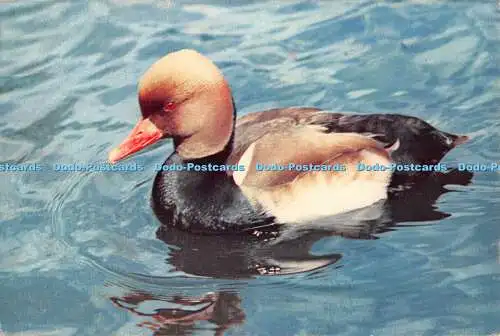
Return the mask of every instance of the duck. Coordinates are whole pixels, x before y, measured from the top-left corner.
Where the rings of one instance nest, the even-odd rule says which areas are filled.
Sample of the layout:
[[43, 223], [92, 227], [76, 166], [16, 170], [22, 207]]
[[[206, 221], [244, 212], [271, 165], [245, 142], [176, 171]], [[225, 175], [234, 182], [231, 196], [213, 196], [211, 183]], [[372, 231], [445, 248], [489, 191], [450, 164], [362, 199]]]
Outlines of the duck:
[[[231, 234], [251, 231], [262, 227], [313, 223], [318, 220], [364, 208], [387, 199], [393, 180], [404, 181], [423, 174], [412, 171], [402, 173], [388, 168], [400, 165], [436, 165], [452, 149], [468, 140], [468, 136], [442, 132], [420, 118], [401, 114], [366, 114], [333, 112], [311, 107], [289, 107], [249, 113], [239, 118], [230, 86], [222, 72], [212, 60], [195, 50], [185, 49], [169, 53], [151, 65], [139, 80], [138, 95], [141, 117], [129, 135], [115, 148], [109, 152], [108, 161], [114, 164], [166, 138], [173, 139], [174, 151], [168, 156], [154, 179], [150, 206], [162, 225], [198, 234]], [[360, 163], [368, 167], [379, 167], [382, 169], [359, 170]]]

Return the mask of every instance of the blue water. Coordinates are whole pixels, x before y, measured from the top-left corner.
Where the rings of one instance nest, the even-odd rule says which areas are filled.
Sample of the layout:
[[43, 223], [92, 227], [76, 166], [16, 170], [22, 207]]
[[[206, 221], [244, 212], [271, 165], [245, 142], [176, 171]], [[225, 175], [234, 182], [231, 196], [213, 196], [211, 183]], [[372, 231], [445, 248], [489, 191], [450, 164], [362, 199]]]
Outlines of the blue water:
[[[192, 47], [212, 58], [221, 68], [232, 87], [239, 115], [271, 107], [301, 105], [364, 113], [397, 112], [419, 116], [443, 130], [470, 135], [473, 140], [451, 152], [445, 162], [500, 162], [499, 9], [494, 1], [291, 1], [124, 1], [0, 1], [0, 162], [42, 164], [40, 172], [3, 172], [0, 182], [0, 329], [9, 335], [380, 335], [490, 335], [500, 332], [499, 201], [500, 173], [476, 173], [469, 185], [452, 186], [424, 210], [408, 201], [401, 213], [415, 212], [404, 225], [360, 235], [356, 226], [335, 232], [313, 233], [257, 243], [195, 237], [167, 231], [164, 241], [156, 238], [158, 223], [148, 205], [155, 163], [162, 163], [173, 147], [169, 141], [133, 159], [149, 168], [142, 172], [57, 172], [49, 168], [55, 163], [95, 162], [105, 160], [108, 150], [122, 140], [139, 117], [135, 83], [149, 65], [168, 52]], [[416, 219], [423, 213], [447, 214], [439, 220]]]

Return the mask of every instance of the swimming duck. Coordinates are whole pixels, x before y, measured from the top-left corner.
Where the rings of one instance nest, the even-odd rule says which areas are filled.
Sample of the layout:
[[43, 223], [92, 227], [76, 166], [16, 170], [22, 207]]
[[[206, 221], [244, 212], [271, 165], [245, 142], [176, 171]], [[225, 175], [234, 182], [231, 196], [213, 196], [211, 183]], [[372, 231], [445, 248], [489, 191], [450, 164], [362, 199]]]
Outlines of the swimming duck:
[[[138, 95], [142, 117], [127, 138], [109, 154], [108, 160], [113, 164], [164, 138], [172, 138], [175, 150], [164, 162], [164, 167], [184, 167], [179, 171], [159, 170], [154, 181], [152, 195], [152, 208], [162, 224], [201, 234], [240, 232], [271, 225], [304, 223], [365, 207], [385, 199], [391, 182], [395, 177], [390, 169], [379, 171], [359, 171], [358, 164], [383, 167], [393, 164], [436, 164], [453, 148], [467, 140], [467, 136], [460, 136], [440, 131], [419, 118], [395, 114], [373, 114], [369, 115], [332, 113], [313, 108], [293, 107], [250, 113], [240, 118], [236, 118], [236, 109], [229, 84], [217, 66], [208, 58], [193, 50], [180, 50], [166, 55], [151, 66], [139, 80]], [[411, 179], [413, 171], [404, 175]]]

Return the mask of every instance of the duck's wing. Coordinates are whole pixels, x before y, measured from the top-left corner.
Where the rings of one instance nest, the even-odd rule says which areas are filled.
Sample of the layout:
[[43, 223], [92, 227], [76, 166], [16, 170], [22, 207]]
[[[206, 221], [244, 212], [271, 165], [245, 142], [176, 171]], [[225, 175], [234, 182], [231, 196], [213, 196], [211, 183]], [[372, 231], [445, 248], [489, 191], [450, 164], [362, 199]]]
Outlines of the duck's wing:
[[318, 109], [314, 108], [290, 108], [274, 109], [258, 112], [250, 113], [236, 120], [235, 131], [236, 136], [234, 140], [233, 149], [228, 161], [231, 164], [235, 164], [250, 145], [268, 133], [282, 132], [293, 127], [312, 125], [318, 125], [322, 126], [322, 124], [314, 121], [317, 117], [330, 119], [335, 116], [333, 114], [322, 112]]
[[232, 152], [228, 162], [236, 163], [249, 146], [266, 134], [278, 132], [292, 127], [305, 126], [320, 126], [323, 133], [355, 133], [365, 135], [370, 135], [388, 147], [399, 140], [400, 146], [392, 155], [393, 160], [398, 163], [434, 164], [439, 162], [451, 149], [466, 141], [468, 137], [447, 133], [439, 130], [428, 123], [416, 117], [394, 114], [370, 114], [366, 115], [345, 113], [332, 113], [313, 108], [296, 108], [274, 109], [260, 112], [250, 113], [238, 119], [236, 123], [236, 135]]
[[244, 171], [233, 172], [233, 179], [248, 199], [281, 222], [300, 222], [344, 212], [366, 206], [386, 197], [391, 175], [389, 170], [381, 172], [362, 172], [357, 169], [358, 163], [362, 162], [371, 165], [379, 164], [385, 166], [391, 163], [389, 152], [381, 143], [369, 137], [353, 133], [325, 133], [323, 128], [318, 126], [302, 126], [298, 125], [281, 131], [269, 132], [250, 145], [239, 159], [238, 164], [245, 167]]

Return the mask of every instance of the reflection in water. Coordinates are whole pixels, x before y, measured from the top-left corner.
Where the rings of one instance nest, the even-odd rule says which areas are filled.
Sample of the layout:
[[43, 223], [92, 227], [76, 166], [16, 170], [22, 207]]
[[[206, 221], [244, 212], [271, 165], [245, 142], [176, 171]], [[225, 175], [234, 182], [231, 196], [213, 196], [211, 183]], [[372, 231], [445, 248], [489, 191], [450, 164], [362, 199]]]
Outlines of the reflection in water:
[[[142, 292], [138, 292], [122, 297], [111, 297], [110, 299], [117, 307], [125, 309], [139, 316], [143, 317], [152, 318], [153, 321], [144, 321], [138, 324], [138, 326], [147, 328], [153, 331], [153, 336], [168, 335], [190, 335], [196, 330], [196, 323], [206, 321], [215, 325], [214, 331], [214, 335], [222, 335], [230, 326], [240, 324], [244, 321], [245, 315], [240, 305], [241, 300], [237, 294], [222, 291], [217, 293], [208, 293], [200, 297], [192, 298], [178, 296], [170, 299], [165, 299], [149, 293]], [[148, 310], [146, 306], [158, 306], [159, 303], [161, 308], [151, 309]]]
[[336, 262], [341, 256], [337, 254], [322, 256], [310, 255], [309, 250], [315, 242], [324, 237], [325, 233], [320, 231], [308, 232], [290, 239], [282, 239], [277, 231], [259, 231], [255, 234], [227, 236], [200, 236], [164, 227], [160, 227], [157, 232], [157, 236], [168, 244], [178, 246], [171, 251], [167, 262], [183, 272], [195, 275], [222, 278], [246, 278], [257, 275], [266, 275], [289, 274], [314, 270]]
[[[196, 235], [170, 228], [160, 227], [157, 232], [157, 237], [172, 247], [167, 262], [183, 272], [194, 275], [221, 278], [246, 278], [258, 275], [269, 275], [288, 274], [312, 271], [337, 262], [342, 256], [338, 253], [319, 256], [310, 254], [312, 245], [320, 239], [331, 236], [340, 236], [351, 239], [378, 239], [378, 234], [392, 230], [397, 226], [403, 226], [405, 222], [419, 222], [443, 219], [451, 215], [440, 211], [434, 205], [439, 196], [451, 190], [444, 188], [447, 184], [468, 185], [472, 177], [472, 173], [453, 170], [445, 174], [437, 173], [417, 185], [393, 189], [388, 200], [368, 208], [333, 218], [324, 223], [316, 223], [297, 228], [275, 227], [252, 231], [245, 235], [217, 236], [208, 236]], [[231, 326], [244, 323], [245, 315], [240, 305], [241, 300], [237, 294], [224, 291], [209, 293], [197, 298], [191, 298], [178, 296], [168, 299], [142, 291], [137, 291], [122, 297], [112, 297], [111, 301], [117, 306], [143, 317], [149, 317], [153, 320], [141, 322], [138, 326], [148, 328], [154, 331], [153, 335], [189, 335], [201, 328], [200, 322], [207, 321], [215, 325], [214, 335], [221, 335]], [[146, 308], [147, 304], [160, 308]]]
[[310, 251], [313, 244], [324, 237], [339, 236], [355, 239], [377, 239], [376, 235], [391, 230], [396, 226], [408, 222], [417, 222], [438, 220], [451, 216], [440, 211], [434, 205], [439, 196], [449, 191], [445, 186], [449, 184], [466, 185], [471, 181], [472, 173], [452, 170], [447, 173], [435, 173], [421, 183], [393, 190], [387, 201], [362, 210], [330, 218], [326, 221], [312, 223], [298, 227], [269, 227], [258, 231], [254, 230], [247, 235], [221, 236], [209, 236], [195, 235], [162, 226], [157, 230], [157, 237], [172, 247], [167, 262], [187, 274], [220, 278], [244, 278], [260, 275], [289, 274], [314, 270], [337, 262], [342, 256], [338, 253], [321, 256], [311, 255]]

